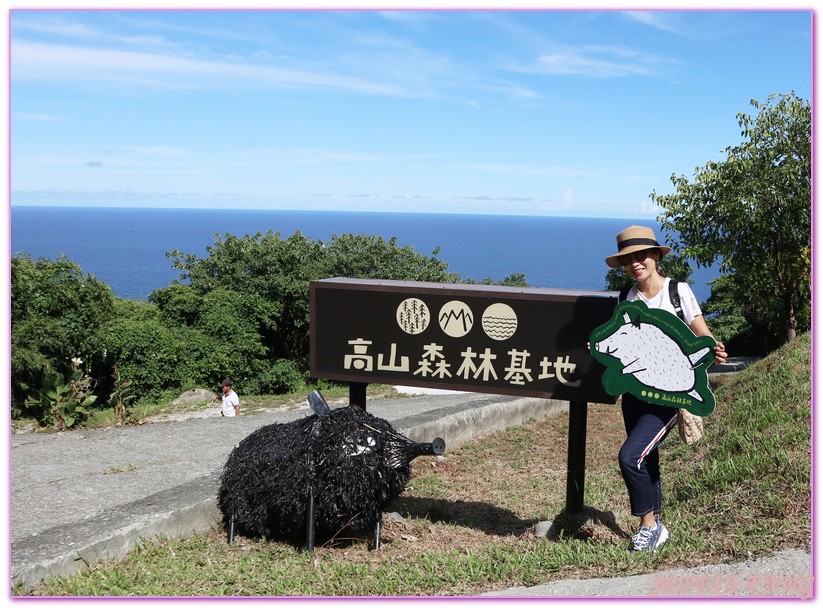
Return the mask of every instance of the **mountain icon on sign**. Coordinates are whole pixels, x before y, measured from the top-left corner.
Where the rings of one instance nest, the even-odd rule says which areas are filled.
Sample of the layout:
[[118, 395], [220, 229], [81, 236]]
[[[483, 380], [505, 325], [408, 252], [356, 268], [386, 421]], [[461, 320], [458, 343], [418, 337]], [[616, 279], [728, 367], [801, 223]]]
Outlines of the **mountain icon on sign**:
[[439, 312], [438, 319], [439, 324], [444, 333], [452, 337], [458, 338], [466, 335], [472, 329], [474, 322], [474, 316], [468, 305], [461, 301], [457, 300], [452, 300], [443, 305]]

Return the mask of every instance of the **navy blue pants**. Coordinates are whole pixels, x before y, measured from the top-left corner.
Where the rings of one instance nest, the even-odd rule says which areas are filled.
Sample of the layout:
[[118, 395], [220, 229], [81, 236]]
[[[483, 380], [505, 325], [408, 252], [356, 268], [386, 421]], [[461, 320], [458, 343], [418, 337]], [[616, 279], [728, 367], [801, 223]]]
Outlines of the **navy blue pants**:
[[658, 445], [665, 439], [670, 429], [676, 422], [677, 410], [671, 407], [648, 403], [627, 393], [622, 396], [622, 410], [627, 437], [619, 452], [619, 463], [622, 475], [628, 491], [632, 515], [639, 517], [653, 511], [656, 515], [662, 512], [662, 499]]

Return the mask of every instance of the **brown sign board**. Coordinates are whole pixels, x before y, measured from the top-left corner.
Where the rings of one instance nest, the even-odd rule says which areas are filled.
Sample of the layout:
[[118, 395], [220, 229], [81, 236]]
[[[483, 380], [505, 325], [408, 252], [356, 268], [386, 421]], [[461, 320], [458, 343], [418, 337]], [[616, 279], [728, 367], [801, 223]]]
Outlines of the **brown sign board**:
[[586, 344], [592, 331], [610, 319], [617, 303], [617, 292], [607, 292], [336, 278], [310, 282], [311, 329], [310, 370], [314, 378], [369, 384], [375, 383], [614, 404], [617, 398], [605, 392], [601, 382], [603, 368], [590, 354]]

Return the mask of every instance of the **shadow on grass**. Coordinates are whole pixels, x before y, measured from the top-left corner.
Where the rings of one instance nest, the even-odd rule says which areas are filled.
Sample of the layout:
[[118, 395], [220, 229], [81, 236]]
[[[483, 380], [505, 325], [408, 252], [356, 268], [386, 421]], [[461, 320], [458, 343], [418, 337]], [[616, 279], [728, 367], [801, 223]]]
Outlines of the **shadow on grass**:
[[563, 538], [588, 539], [595, 536], [599, 528], [619, 539], [630, 539], [630, 533], [622, 529], [612, 511], [602, 511], [590, 506], [584, 506], [581, 513], [569, 513], [564, 511], [556, 515], [546, 535], [551, 540], [558, 540]]
[[386, 507], [385, 511], [395, 511], [404, 517], [427, 519], [433, 523], [442, 522], [473, 529], [492, 535], [506, 536], [511, 535], [519, 536], [528, 531], [537, 523], [536, 519], [523, 520], [511, 511], [483, 502], [425, 498], [401, 496]]
[[[444, 523], [471, 529], [495, 536], [522, 536], [528, 533], [535, 533], [539, 519], [521, 519], [514, 512], [485, 502], [440, 499], [400, 496], [386, 506], [384, 513], [395, 512], [404, 518], [424, 519], [434, 523]], [[630, 533], [622, 529], [611, 511], [602, 511], [585, 505], [583, 511], [577, 514], [559, 512], [540, 535], [551, 541], [584, 540], [607, 536], [617, 540], [630, 538]], [[374, 539], [374, 530], [361, 527], [357, 529], [342, 529], [330, 539], [318, 539], [318, 547], [344, 547], [365, 541], [370, 542]], [[304, 544], [293, 539], [274, 538], [269, 540], [291, 545], [296, 548], [305, 548]]]
[[[384, 513], [396, 512], [403, 518], [425, 519], [433, 523], [443, 523], [473, 529], [489, 535], [504, 536], [519, 536], [532, 531], [538, 519], [523, 520], [511, 511], [483, 502], [437, 499], [402, 496], [395, 499], [385, 507]], [[353, 529], [347, 527], [339, 531], [331, 538], [316, 538], [317, 546], [327, 548], [339, 548], [361, 543], [366, 541], [373, 547], [374, 529], [360, 527]], [[289, 545], [298, 549], [306, 547], [299, 539], [275, 537], [268, 540]], [[242, 531], [238, 531], [239, 535], [248, 538], [256, 538]]]
[[[522, 519], [511, 511], [484, 502], [408, 497], [399, 497], [386, 507], [386, 511], [397, 511], [401, 516], [426, 519], [434, 523], [442, 522], [477, 530], [487, 534], [501, 536], [519, 536], [535, 530], [538, 519]], [[577, 514], [559, 512], [550, 523], [546, 536], [549, 540], [576, 539], [587, 539], [605, 534], [620, 539], [629, 539], [631, 534], [621, 527], [612, 511], [602, 511], [590, 506], [584, 506], [583, 511]]]

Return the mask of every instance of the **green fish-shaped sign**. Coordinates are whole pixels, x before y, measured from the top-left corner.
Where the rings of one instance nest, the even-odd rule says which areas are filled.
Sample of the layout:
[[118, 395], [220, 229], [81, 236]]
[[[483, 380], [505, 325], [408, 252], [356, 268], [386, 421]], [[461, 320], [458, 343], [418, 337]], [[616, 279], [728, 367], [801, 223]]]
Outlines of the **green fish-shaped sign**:
[[675, 315], [665, 310], [648, 308], [642, 301], [623, 301], [618, 304], [610, 321], [596, 328], [590, 336], [590, 349], [592, 356], [606, 367], [602, 381], [605, 392], [616, 396], [627, 392], [645, 401], [687, 410], [698, 416], [706, 416], [715, 409], [716, 400], [709, 387], [707, 369], [714, 362], [716, 341], [710, 336], [696, 336], [687, 325]]

